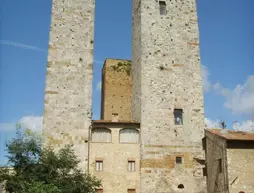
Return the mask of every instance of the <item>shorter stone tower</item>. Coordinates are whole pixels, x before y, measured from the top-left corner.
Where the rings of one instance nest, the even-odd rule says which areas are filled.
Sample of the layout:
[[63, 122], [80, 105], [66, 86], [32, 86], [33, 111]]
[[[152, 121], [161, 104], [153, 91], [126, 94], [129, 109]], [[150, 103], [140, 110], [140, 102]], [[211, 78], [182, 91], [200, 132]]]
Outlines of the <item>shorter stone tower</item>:
[[88, 163], [88, 138], [89, 128], [91, 124], [92, 85], [93, 59], [94, 18], [95, 0], [53, 0], [50, 33], [46, 82], [44, 111], [43, 130], [46, 145], [51, 145], [56, 149], [61, 148], [65, 145], [72, 145], [76, 154], [81, 161], [81, 168], [86, 170]]
[[102, 74], [102, 79], [101, 112], [101, 119], [108, 120], [130, 120], [131, 116], [131, 76], [130, 78], [131, 61], [127, 60], [115, 59], [106, 59], [103, 67]]

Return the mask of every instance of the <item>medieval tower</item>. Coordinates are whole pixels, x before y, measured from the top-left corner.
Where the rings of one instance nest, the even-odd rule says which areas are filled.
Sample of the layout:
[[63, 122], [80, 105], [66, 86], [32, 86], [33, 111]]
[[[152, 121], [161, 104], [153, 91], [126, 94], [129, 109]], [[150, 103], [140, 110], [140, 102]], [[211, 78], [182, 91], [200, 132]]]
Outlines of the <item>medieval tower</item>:
[[81, 160], [81, 167], [86, 171], [88, 163], [88, 135], [91, 122], [92, 92], [93, 53], [94, 23], [94, 14], [95, 0], [53, 0], [51, 21], [49, 47], [46, 82], [44, 116], [43, 126], [46, 143], [55, 147], [60, 148], [68, 144], [73, 146], [76, 154]]
[[[164, 193], [168, 192], [173, 193], [181, 192], [188, 193], [206, 193], [205, 180], [203, 176], [204, 158], [202, 147], [202, 140], [204, 133], [204, 114], [202, 84], [199, 48], [199, 35], [196, 6], [196, 0], [133, 0], [133, 37], [131, 74], [124, 83], [120, 81], [107, 81], [119, 76], [107, 69], [119, 61], [107, 60], [104, 67], [103, 102], [103, 118], [109, 116], [108, 120], [91, 121], [93, 60], [94, 16], [95, 0], [53, 0], [46, 83], [44, 123], [43, 124], [46, 143], [56, 148], [60, 148], [68, 144], [72, 145], [81, 162], [81, 168], [102, 179], [102, 188], [97, 192], [114, 193]], [[122, 89], [115, 88], [124, 85], [130, 89], [125, 96], [121, 93], [114, 94]], [[122, 107], [119, 98], [124, 98], [126, 106]], [[131, 117], [134, 120], [117, 120]]]
[[140, 171], [141, 179], [141, 193], [163, 193], [167, 192], [174, 193], [178, 192], [193, 193], [201, 193], [206, 192], [205, 183], [205, 179], [202, 171], [204, 159], [202, 151], [202, 138], [204, 134], [204, 114], [202, 84], [200, 60], [199, 47], [199, 35], [196, 6], [196, 0], [133, 0], [133, 46], [132, 54], [133, 58], [132, 71], [132, 87], [133, 85], [132, 98], [133, 102], [132, 109], [132, 118], [140, 122], [141, 140], [141, 166]]

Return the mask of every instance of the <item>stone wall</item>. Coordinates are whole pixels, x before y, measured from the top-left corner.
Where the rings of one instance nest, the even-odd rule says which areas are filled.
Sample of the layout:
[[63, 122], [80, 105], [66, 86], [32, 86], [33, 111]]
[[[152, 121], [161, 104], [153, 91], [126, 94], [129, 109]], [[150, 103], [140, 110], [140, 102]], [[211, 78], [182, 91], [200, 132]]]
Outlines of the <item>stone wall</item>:
[[[115, 118], [113, 114], [117, 114], [117, 119], [122, 120], [130, 120], [131, 118], [131, 80], [129, 72], [130, 67], [122, 66], [118, 66], [118, 63], [127, 64], [132, 62], [128, 60], [112, 59], [106, 59], [104, 65], [102, 72], [102, 80], [101, 115], [101, 119], [108, 120], [112, 120]], [[115, 67], [116, 69], [112, 68]]]
[[76, 154], [81, 160], [81, 167], [85, 170], [87, 167], [88, 146], [87, 142], [89, 126], [91, 125], [92, 84], [93, 62], [94, 21], [94, 16], [95, 0], [53, 0], [50, 33], [46, 82], [45, 95], [45, 105], [43, 126], [43, 130], [46, 144], [54, 146], [55, 149], [60, 148], [67, 144], [73, 145]]
[[227, 193], [228, 191], [227, 162], [226, 145], [226, 141], [221, 138], [209, 133], [210, 132], [206, 132], [206, 139], [205, 137], [206, 143], [206, 160], [207, 180], [207, 187], [208, 193]]
[[241, 141], [241, 148], [238, 144], [233, 148], [231, 148], [227, 149], [227, 158], [228, 164], [227, 162], [228, 168], [229, 192], [232, 193], [238, 193], [242, 191], [246, 193], [254, 193], [254, 178], [253, 180], [254, 174], [254, 144], [253, 140], [251, 146], [248, 146], [248, 142]]
[[[119, 142], [119, 133], [122, 128], [134, 128], [139, 129], [139, 124], [130, 124], [112, 123], [110, 124], [98, 124], [93, 126], [93, 128], [101, 127], [110, 129], [112, 134], [112, 141], [109, 143], [90, 143], [89, 164], [89, 172], [97, 177], [102, 180], [102, 188], [104, 193], [126, 193], [128, 189], [135, 189], [137, 193], [140, 192], [140, 177], [139, 173], [140, 165], [140, 143], [127, 144]], [[135, 172], [128, 172], [128, 160], [135, 160], [136, 166]], [[96, 160], [103, 160], [103, 171], [95, 171], [95, 164]]]
[[[189, 193], [206, 192], [205, 179], [202, 173], [202, 169], [203, 165], [197, 162], [195, 158], [204, 159], [202, 148], [202, 140], [204, 133], [204, 114], [202, 84], [200, 59], [199, 48], [199, 33], [197, 19], [196, 4], [195, 0], [178, 1], [174, 0], [166, 0], [167, 14], [162, 16], [159, 10], [159, 1], [155, 0], [149, 0], [143, 1], [137, 0], [133, 0], [133, 46], [132, 83], [133, 87], [132, 98], [132, 118], [141, 122], [141, 193], [184, 192]], [[183, 125], [175, 125], [173, 113], [175, 109], [183, 109]], [[182, 157], [184, 161], [180, 168], [175, 164], [177, 155]]]

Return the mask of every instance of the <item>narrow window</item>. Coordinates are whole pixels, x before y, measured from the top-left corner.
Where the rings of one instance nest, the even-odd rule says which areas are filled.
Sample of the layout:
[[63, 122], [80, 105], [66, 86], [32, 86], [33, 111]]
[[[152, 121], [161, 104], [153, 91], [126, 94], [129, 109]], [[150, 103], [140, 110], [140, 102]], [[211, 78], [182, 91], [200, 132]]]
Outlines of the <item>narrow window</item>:
[[182, 164], [183, 162], [183, 158], [181, 157], [176, 157], [176, 164]]
[[222, 173], [222, 159], [220, 159], [222, 158], [218, 159], [218, 169], [219, 173]]
[[174, 109], [174, 115], [175, 125], [182, 125], [183, 123], [183, 110], [181, 109]]
[[159, 1], [160, 13], [160, 15], [166, 15], [166, 2], [164, 1]]
[[96, 171], [102, 171], [103, 169], [103, 161], [101, 160], [96, 160]]
[[128, 171], [131, 172], [135, 172], [135, 161], [131, 160], [133, 161], [128, 161]]
[[128, 193], [136, 193], [136, 190], [134, 189], [128, 189]]
[[203, 176], [207, 176], [207, 167], [204, 167], [203, 170]]
[[103, 193], [103, 189], [97, 189], [95, 193]]

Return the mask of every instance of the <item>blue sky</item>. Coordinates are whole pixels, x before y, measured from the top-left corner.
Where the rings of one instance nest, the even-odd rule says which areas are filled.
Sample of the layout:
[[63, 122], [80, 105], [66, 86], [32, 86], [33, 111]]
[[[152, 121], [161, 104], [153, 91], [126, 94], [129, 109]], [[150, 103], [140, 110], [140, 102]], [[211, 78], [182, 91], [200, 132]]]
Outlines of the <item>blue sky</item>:
[[[201, 62], [203, 66], [205, 107], [205, 115], [208, 126], [216, 126], [221, 119], [225, 120], [230, 129], [234, 121], [238, 120], [237, 128], [247, 130], [252, 128], [251, 116], [254, 108], [254, 0], [239, 1], [235, 0], [197, 0], [200, 34]], [[51, 0], [1, 0], [0, 5], [0, 165], [6, 162], [4, 157], [5, 141], [11, 139], [15, 133], [15, 122], [21, 122], [26, 126], [40, 131], [43, 112], [44, 91], [50, 20]], [[100, 93], [99, 86], [101, 75], [101, 70], [105, 57], [131, 59], [131, 0], [118, 1], [114, 0], [96, 0], [95, 43], [93, 93], [93, 118], [98, 120], [100, 113]]]

